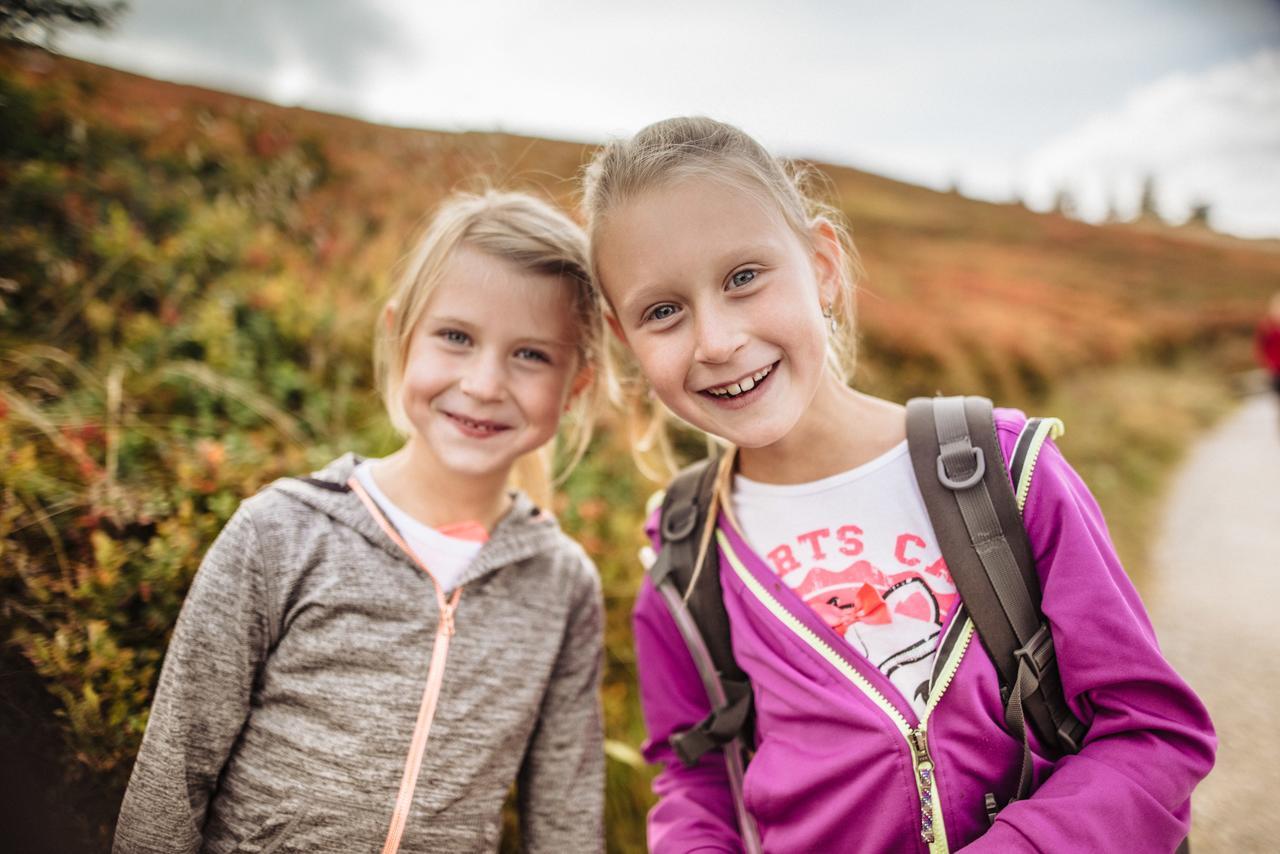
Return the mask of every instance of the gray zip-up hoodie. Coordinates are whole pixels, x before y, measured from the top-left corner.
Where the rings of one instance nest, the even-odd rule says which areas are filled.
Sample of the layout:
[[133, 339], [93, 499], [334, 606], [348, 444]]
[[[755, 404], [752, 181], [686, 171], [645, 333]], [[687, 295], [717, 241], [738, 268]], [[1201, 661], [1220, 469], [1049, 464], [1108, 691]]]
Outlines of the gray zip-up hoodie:
[[[281, 479], [242, 504], [209, 550], [192, 584], [170, 642], [145, 734], [114, 835], [114, 852], [379, 852], [386, 837], [426, 679], [440, 613], [432, 583], [391, 540], [345, 484], [359, 458], [347, 454], [309, 480]], [[517, 779], [525, 845], [530, 851], [593, 852], [603, 849], [603, 741], [598, 689], [602, 658], [602, 606], [598, 575], [584, 552], [522, 494], [459, 579], [462, 592], [437, 709], [400, 850], [407, 852], [492, 852], [499, 838], [502, 802]]]

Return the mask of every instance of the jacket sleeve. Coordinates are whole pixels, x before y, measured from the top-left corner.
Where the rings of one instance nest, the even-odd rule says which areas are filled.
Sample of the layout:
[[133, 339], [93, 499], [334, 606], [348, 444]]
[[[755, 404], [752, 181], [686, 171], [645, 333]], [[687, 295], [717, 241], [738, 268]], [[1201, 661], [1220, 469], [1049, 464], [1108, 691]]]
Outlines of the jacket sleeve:
[[1118, 560], [1096, 501], [1051, 441], [1039, 455], [1024, 517], [1043, 588], [1043, 610], [1051, 625], [1065, 693], [1072, 710], [1090, 726], [1080, 753], [1063, 757], [1033, 795], [1002, 810], [991, 830], [965, 851], [1095, 851], [1172, 852], [1188, 832], [1191, 790], [1211, 769], [1217, 742], [1205, 706], [1162, 656], [1149, 619], [1137, 593]]
[[593, 564], [583, 554], [584, 571], [572, 597], [569, 620], [519, 776], [518, 785], [523, 850], [535, 852], [583, 852], [604, 850], [604, 753], [600, 685], [603, 657], [603, 608], [599, 578]]
[[142, 743], [124, 796], [112, 850], [118, 854], [141, 852], [195, 852], [200, 849], [208, 804], [222, 770], [249, 713], [252, 686], [269, 647], [266, 595], [260, 546], [250, 514], [244, 505], [231, 518], [205, 556], [185, 600], [168, 647]]
[[737, 852], [743, 849], [722, 751], [714, 750], [703, 755], [696, 766], [687, 769], [669, 745], [670, 735], [700, 722], [710, 711], [710, 704], [694, 661], [662, 598], [646, 575], [632, 614], [641, 704], [648, 735], [642, 751], [648, 763], [663, 765], [652, 785], [659, 800], [648, 815], [648, 847], [653, 854], [682, 854], [686, 852]]

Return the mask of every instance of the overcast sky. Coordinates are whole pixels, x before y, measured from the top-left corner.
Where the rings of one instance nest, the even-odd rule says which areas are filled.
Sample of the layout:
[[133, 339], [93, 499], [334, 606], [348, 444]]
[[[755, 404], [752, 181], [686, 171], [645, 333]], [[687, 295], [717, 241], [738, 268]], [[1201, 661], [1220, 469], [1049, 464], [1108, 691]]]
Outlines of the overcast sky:
[[446, 129], [495, 129], [588, 141], [629, 133], [655, 119], [682, 113], [705, 113], [741, 125], [779, 153], [831, 160], [937, 188], [955, 186], [970, 196], [999, 200], [1018, 196], [1043, 209], [1061, 186], [1073, 191], [1086, 218], [1101, 218], [1111, 205], [1128, 214], [1136, 207], [1143, 175], [1156, 174], [1161, 206], [1169, 218], [1183, 218], [1194, 199], [1211, 202], [1214, 227], [1245, 236], [1280, 236], [1280, 0], [1126, 0], [917, 2], [698, 0], [618, 3], [601, 0], [418, 2], [411, 0], [133, 0], [117, 28], [104, 35], [66, 33], [58, 41], [66, 53], [137, 72], [400, 125]]

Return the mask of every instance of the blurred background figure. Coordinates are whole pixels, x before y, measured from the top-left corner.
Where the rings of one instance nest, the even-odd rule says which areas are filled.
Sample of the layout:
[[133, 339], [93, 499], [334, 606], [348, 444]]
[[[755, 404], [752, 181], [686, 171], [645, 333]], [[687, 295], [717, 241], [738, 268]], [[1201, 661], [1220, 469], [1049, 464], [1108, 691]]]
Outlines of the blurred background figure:
[[1266, 373], [1270, 387], [1280, 396], [1280, 290], [1270, 300], [1268, 311], [1259, 323], [1256, 336], [1256, 353], [1259, 362]]

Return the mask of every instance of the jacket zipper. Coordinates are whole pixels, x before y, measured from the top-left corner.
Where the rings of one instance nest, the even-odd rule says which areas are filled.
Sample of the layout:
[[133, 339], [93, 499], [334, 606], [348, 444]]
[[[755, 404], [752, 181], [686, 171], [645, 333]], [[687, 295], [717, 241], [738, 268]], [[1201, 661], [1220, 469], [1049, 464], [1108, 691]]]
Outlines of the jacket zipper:
[[1020, 512], [1024, 511], [1030, 486], [1041, 448], [1048, 438], [1058, 439], [1065, 431], [1065, 426], [1059, 418], [1045, 417], [1039, 425], [1028, 449], [1024, 466], [1019, 482], [1015, 487], [1015, 497], [1017, 506]]
[[439, 612], [435, 639], [418, 715], [406, 756], [405, 765], [382, 854], [397, 854], [405, 830], [426, 746], [441, 690], [451, 639], [455, 633], [455, 618], [463, 588], [457, 587], [447, 598], [440, 583], [406, 543], [354, 476], [348, 480], [348, 485], [359, 498], [375, 521], [404, 554], [431, 580]]
[[915, 774], [921, 821], [920, 839], [928, 846], [929, 854], [945, 854], [949, 853], [934, 764], [927, 744], [927, 720], [953, 679], [973, 634], [973, 624], [967, 617], [960, 639], [955, 645], [930, 696], [925, 713], [918, 726], [913, 728], [902, 713], [874, 686], [830, 645], [809, 628], [776, 599], [741, 562], [722, 531], [716, 530], [718, 544], [736, 574], [768, 610], [861, 690], [895, 723], [911, 756]]
[[932, 847], [935, 842], [933, 789], [934, 785], [933, 772], [934, 765], [928, 747], [926, 731], [921, 727], [910, 731], [908, 738], [912, 748], [914, 766], [916, 771], [920, 802], [921, 818], [921, 840]]

